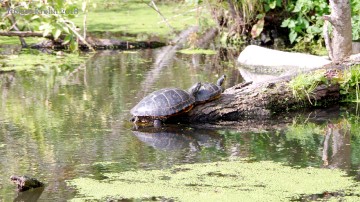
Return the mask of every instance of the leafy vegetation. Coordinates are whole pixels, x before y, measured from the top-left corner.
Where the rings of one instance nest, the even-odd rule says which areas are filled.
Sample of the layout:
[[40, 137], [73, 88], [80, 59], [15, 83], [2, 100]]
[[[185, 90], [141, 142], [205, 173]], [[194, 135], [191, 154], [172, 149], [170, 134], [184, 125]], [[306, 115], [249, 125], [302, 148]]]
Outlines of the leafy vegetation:
[[297, 98], [302, 100], [305, 98], [312, 104], [313, 104], [311, 100], [313, 90], [321, 83], [327, 83], [327, 80], [324, 75], [324, 71], [319, 71], [313, 74], [300, 74], [294, 78], [289, 82], [289, 84], [293, 91], [293, 95]]
[[322, 32], [323, 21], [322, 16], [328, 14], [329, 14], [329, 8], [328, 4], [326, 0], [318, 0], [314, 1], [310, 0], [299, 0], [297, 1], [291, 1], [287, 9], [290, 13], [294, 14], [293, 17], [288, 18], [283, 21], [281, 26], [289, 28], [290, 32], [289, 35], [289, 39], [291, 43], [301, 41], [310, 42], [315, 39], [318, 39]]
[[[281, 26], [286, 27], [290, 30], [289, 39], [291, 43], [303, 41], [308, 43], [314, 40], [318, 40], [322, 38], [322, 33], [323, 21], [322, 16], [326, 15], [330, 13], [328, 1], [324, 0], [300, 0], [296, 1], [292, 1], [286, 9], [291, 13], [296, 15], [288, 18], [283, 21]], [[359, 16], [360, 8], [360, 0], [352, 0], [351, 2], [352, 14], [353, 40], [360, 40], [360, 20]]]
[[[209, 1], [212, 3], [213, 17], [223, 29], [223, 40], [229, 43], [233, 43], [239, 40], [243, 42], [251, 38], [254, 39], [262, 35], [272, 35], [268, 33], [275, 32], [288, 35], [289, 42], [293, 44], [301, 42], [304, 43], [312, 43], [323, 44], [322, 36], [323, 22], [322, 16], [330, 13], [329, 5], [327, 0], [292, 0], [288, 1], [274, 0], [259, 0], [253, 1], [243, 0], [237, 1], [234, 0], [230, 1]], [[352, 12], [353, 40], [360, 40], [360, 18], [358, 14], [360, 11], [360, 0], [352, 0], [351, 3]], [[281, 31], [281, 27], [289, 31]]]
[[35, 2], [29, 1], [6, 1], [4, 4], [6, 10], [1, 17], [0, 28], [3, 31], [8, 31], [13, 29], [21, 31], [41, 31], [44, 37], [51, 34], [56, 41], [62, 34], [66, 35], [62, 44], [69, 44], [69, 48], [73, 51], [77, 49], [77, 42], [78, 34], [76, 30], [76, 25], [71, 21], [80, 11], [75, 3], [69, 0], [64, 1], [62, 0], [50, 0], [46, 3], [42, 1]]
[[360, 91], [359, 87], [360, 83], [360, 65], [356, 65], [349, 68], [345, 70], [339, 79], [340, 86], [341, 88], [340, 92], [344, 97], [343, 101], [348, 102], [360, 102]]
[[[336, 71], [335, 75], [332, 75], [331, 81], [334, 83], [338, 83], [340, 87], [340, 93], [342, 96], [342, 102], [360, 102], [360, 65], [355, 65], [348, 68], [343, 71]], [[293, 91], [293, 95], [300, 99], [308, 98], [307, 99], [312, 105], [311, 98], [311, 94], [316, 87], [320, 84], [328, 84], [329, 82], [325, 75], [324, 70], [320, 70], [310, 74], [301, 74], [292, 79], [289, 84]]]

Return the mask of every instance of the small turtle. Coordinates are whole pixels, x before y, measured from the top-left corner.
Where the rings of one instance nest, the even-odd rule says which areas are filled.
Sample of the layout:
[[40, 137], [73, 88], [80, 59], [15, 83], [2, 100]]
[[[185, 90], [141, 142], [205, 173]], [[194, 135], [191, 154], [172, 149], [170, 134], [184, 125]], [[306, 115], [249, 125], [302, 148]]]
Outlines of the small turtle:
[[218, 79], [216, 84], [210, 83], [203, 83], [200, 89], [196, 94], [195, 97], [196, 101], [195, 104], [197, 104], [204, 103], [209, 101], [214, 100], [220, 97], [223, 90], [221, 86], [226, 78], [226, 77], [227, 76], [223, 75]]
[[149, 123], [153, 122], [154, 127], [161, 127], [161, 122], [172, 116], [187, 112], [193, 108], [195, 101], [195, 96], [201, 87], [201, 83], [196, 83], [190, 88], [188, 92], [184, 90], [176, 88], [167, 88], [156, 91], [143, 98], [136, 106], [132, 108], [130, 112], [133, 116], [132, 120], [135, 124], [140, 123]]

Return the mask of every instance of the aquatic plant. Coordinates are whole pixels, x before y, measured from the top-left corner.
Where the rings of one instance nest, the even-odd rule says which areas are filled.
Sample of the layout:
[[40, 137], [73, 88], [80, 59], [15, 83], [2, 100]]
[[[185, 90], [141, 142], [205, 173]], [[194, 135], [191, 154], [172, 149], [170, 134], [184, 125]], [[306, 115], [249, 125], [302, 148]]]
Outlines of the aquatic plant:
[[[106, 179], [102, 180], [97, 180], [89, 178], [79, 178], [72, 180], [66, 182], [75, 188], [79, 192], [73, 201], [94, 200], [119, 199], [145, 200], [150, 199], [173, 199], [177, 201], [270, 201], [299, 200], [302, 196], [326, 192], [332, 192], [345, 191], [349, 192], [348, 199], [353, 199], [350, 194], [358, 190], [354, 187], [358, 184], [349, 177], [345, 177], [345, 173], [339, 170], [335, 170], [312, 168], [293, 168], [277, 163], [267, 161], [250, 163], [243, 160], [237, 161], [196, 164], [178, 166], [164, 170], [138, 171], [131, 171], [119, 173], [106, 173]], [[345, 196], [338, 196], [337, 200], [344, 197]]]
[[185, 54], [202, 54], [211, 55], [216, 54], [216, 51], [208, 49], [183, 49], [177, 52], [179, 52]]

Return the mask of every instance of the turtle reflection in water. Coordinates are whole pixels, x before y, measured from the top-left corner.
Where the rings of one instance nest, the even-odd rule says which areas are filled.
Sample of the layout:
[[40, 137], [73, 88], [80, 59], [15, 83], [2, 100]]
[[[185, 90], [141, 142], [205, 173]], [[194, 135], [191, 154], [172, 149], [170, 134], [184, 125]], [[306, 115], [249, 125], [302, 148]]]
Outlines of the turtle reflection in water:
[[133, 116], [132, 120], [135, 124], [142, 123], [152, 123], [156, 127], [161, 127], [161, 122], [172, 116], [187, 112], [193, 108], [195, 101], [195, 97], [201, 86], [201, 83], [197, 83], [191, 87], [188, 92], [177, 88], [167, 88], [156, 91], [143, 98], [136, 106], [132, 108], [130, 112]]
[[143, 130], [141, 131], [132, 131], [135, 136], [141, 141], [148, 145], [153, 147], [156, 149], [164, 150], [168, 151], [175, 150], [180, 150], [190, 148], [191, 151], [199, 151], [200, 147], [197, 141], [190, 136], [185, 135], [180, 133], [176, 133], [165, 131], [167, 130], [159, 131]]
[[184, 150], [188, 149], [191, 151], [199, 151], [205, 148], [211, 148], [212, 151], [224, 151], [224, 141], [216, 130], [202, 129], [189, 128], [185, 129], [181, 126], [176, 125], [169, 127], [169, 126], [161, 128], [141, 127], [136, 130], [132, 131], [135, 136], [142, 142], [156, 149], [168, 151], [173, 151]]

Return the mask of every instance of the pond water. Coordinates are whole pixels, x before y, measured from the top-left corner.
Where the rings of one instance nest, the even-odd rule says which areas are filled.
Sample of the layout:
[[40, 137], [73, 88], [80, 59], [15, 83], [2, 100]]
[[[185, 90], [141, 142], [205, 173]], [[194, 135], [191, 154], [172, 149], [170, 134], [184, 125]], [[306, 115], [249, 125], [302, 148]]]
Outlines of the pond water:
[[129, 122], [130, 116], [129, 111], [142, 97], [156, 89], [172, 86], [187, 89], [197, 81], [215, 82], [219, 75], [226, 74], [228, 77], [224, 87], [230, 87], [243, 81], [231, 55], [223, 51], [215, 55], [188, 55], [177, 53], [170, 56], [162, 56], [168, 47], [155, 50], [142, 50], [130, 52], [110, 51], [99, 52], [89, 57], [84, 64], [64, 64], [55, 68], [45, 65], [37, 70], [5, 73], [0, 74], [1, 95], [0, 100], [0, 201], [11, 201], [17, 198], [15, 187], [9, 180], [11, 175], [29, 175], [46, 183], [46, 187], [40, 196], [39, 201], [65, 201], [75, 196], [74, 190], [66, 185], [66, 181], [82, 176], [102, 179], [105, 172], [118, 172], [137, 169], [153, 169], [164, 168], [177, 164], [218, 161], [235, 157], [248, 158], [252, 161], [265, 160], [272, 160], [299, 167], [338, 167], [346, 170], [349, 174], [360, 178], [359, 170], [360, 164], [360, 130], [356, 106], [337, 106], [324, 110], [316, 110], [310, 113], [305, 112], [268, 120], [237, 122], [207, 130], [201, 125], [168, 125], [162, 130], [147, 129], [133, 130], [133, 125]]

